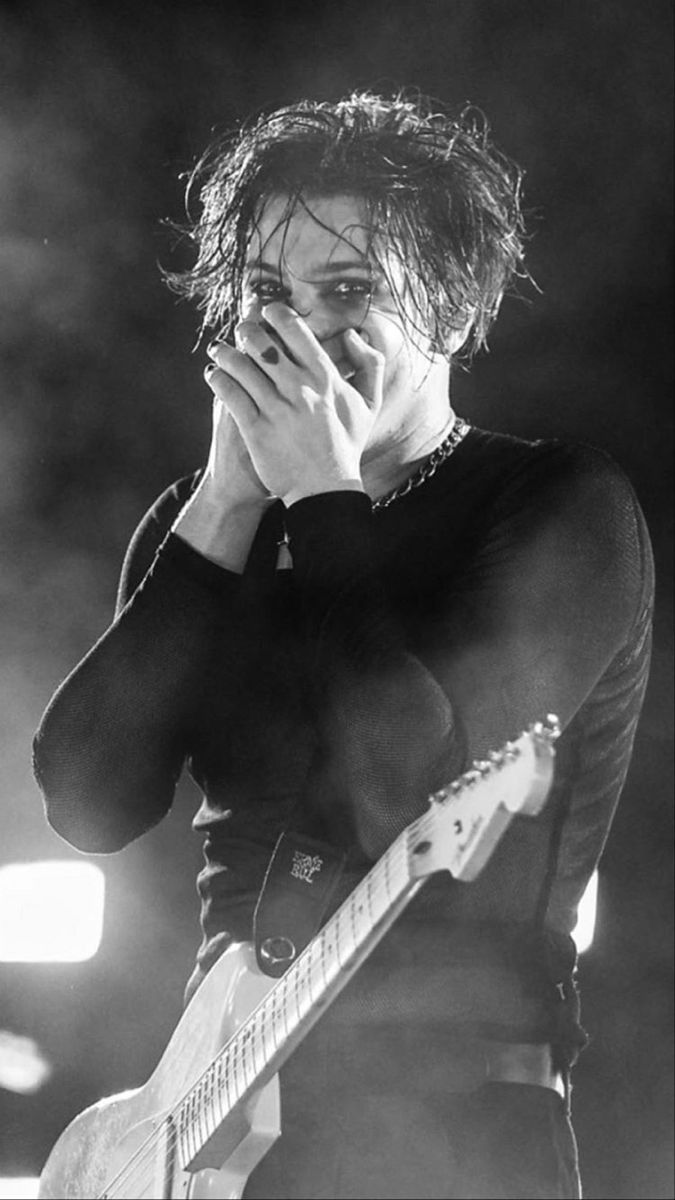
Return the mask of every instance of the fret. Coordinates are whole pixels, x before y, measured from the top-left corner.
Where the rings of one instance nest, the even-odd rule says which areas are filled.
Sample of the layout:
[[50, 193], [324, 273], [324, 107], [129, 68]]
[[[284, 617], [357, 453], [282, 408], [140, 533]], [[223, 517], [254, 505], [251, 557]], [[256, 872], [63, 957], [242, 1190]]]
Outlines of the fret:
[[258, 1075], [260, 1068], [258, 1061], [259, 1041], [258, 1043], [257, 1013], [253, 1013], [246, 1024], [248, 1042], [250, 1063], [253, 1070], [254, 1077]]
[[183, 1138], [186, 1150], [186, 1161], [190, 1160], [196, 1151], [196, 1143], [194, 1138], [194, 1134], [192, 1118], [192, 1093], [189, 1093], [187, 1098], [188, 1102], [186, 1106], [184, 1121]]
[[319, 936], [320, 960], [321, 974], [324, 987], [328, 987], [329, 975], [329, 968], [327, 958], [327, 937], [323, 930]]
[[276, 987], [272, 991], [270, 996], [266, 1002], [271, 1004], [271, 1025], [274, 1037], [276, 1049], [280, 1043], [281, 1037], [277, 1038], [277, 1032], [280, 1023], [279, 1018], [279, 1005], [278, 1003], [280, 988]]
[[251, 1080], [254, 1080], [258, 1074], [258, 1068], [256, 1062], [256, 1039], [255, 1018], [253, 1017], [244, 1027], [248, 1053], [248, 1068], [251, 1074]]
[[265, 1072], [278, 1069], [323, 1007], [354, 972], [428, 874], [445, 868], [461, 880], [475, 877], [514, 813], [536, 814], [544, 802], [552, 776], [552, 740], [556, 733], [535, 727], [531, 735], [523, 735], [522, 745], [510, 744], [495, 764], [477, 763], [472, 770], [432, 797], [431, 811], [411, 824], [395, 841], [281, 978], [270, 985], [265, 997], [175, 1109], [175, 1136], [185, 1163], [192, 1163], [241, 1099], [271, 1076]]
[[203, 1077], [199, 1082], [195, 1091], [194, 1098], [194, 1109], [193, 1124], [196, 1142], [198, 1146], [203, 1137], [204, 1110], [205, 1100], [205, 1082]]
[[302, 956], [301, 964], [305, 974], [306, 994], [309, 1004], [309, 1008], [313, 1007], [315, 999], [314, 978], [313, 974], [311, 949], [308, 949], [306, 953]]
[[252, 1059], [251, 1048], [250, 1026], [244, 1025], [240, 1032], [242, 1069], [243, 1085], [243, 1091], [256, 1077], [255, 1067]]
[[294, 1029], [301, 1019], [302, 1015], [302, 1000], [303, 998], [300, 986], [300, 973], [295, 963], [292, 969], [293, 979], [293, 995], [295, 1004], [296, 1014], [293, 1026]]
[[341, 935], [342, 931], [341, 927], [342, 911], [340, 910], [335, 914], [334, 925], [334, 930], [335, 950], [338, 967], [342, 968], [344, 964], [341, 952], [342, 939]]
[[359, 942], [359, 938], [356, 923], [356, 911], [353, 897], [350, 897], [349, 908], [349, 918], [353, 945], [357, 946]]
[[232, 1063], [234, 1075], [235, 1095], [237, 1097], [242, 1093], [243, 1089], [242, 1082], [244, 1078], [244, 1049], [240, 1035], [237, 1035], [232, 1044]]
[[196, 1122], [196, 1131], [202, 1143], [207, 1140], [209, 1134], [207, 1124], [207, 1117], [209, 1097], [208, 1092], [208, 1076], [204, 1076], [199, 1083], [196, 1098], [197, 1105]]
[[234, 1102], [234, 1076], [232, 1064], [232, 1056], [228, 1045], [225, 1049], [222, 1055], [223, 1068], [224, 1072], [224, 1088], [228, 1111], [232, 1109]]
[[370, 912], [373, 925], [377, 923], [384, 908], [383, 902], [384, 898], [382, 888], [381, 880], [383, 872], [380, 862], [377, 867], [372, 873], [372, 883], [369, 889]]
[[321, 993], [327, 984], [327, 977], [325, 972], [324, 943], [323, 932], [320, 932], [310, 945], [310, 953], [312, 965], [312, 969], [319, 992]]
[[392, 853], [390, 849], [384, 856], [383, 862], [384, 868], [384, 879], [385, 891], [388, 899], [391, 899], [391, 863]]
[[225, 1089], [223, 1083], [224, 1061], [223, 1055], [219, 1055], [214, 1062], [214, 1111], [216, 1115], [216, 1124], [223, 1120], [226, 1111], [225, 1096]]
[[260, 1070], [269, 1062], [273, 1052], [274, 1044], [271, 1038], [271, 1028], [269, 1020], [269, 1011], [264, 1005], [259, 1009], [257, 1018], [258, 1022], [258, 1032], [257, 1039], [261, 1065]]
[[317, 991], [320, 999], [323, 988], [323, 978], [321, 970], [321, 959], [320, 948], [317, 954], [317, 938], [309, 944], [307, 951], [307, 957], [310, 1000], [313, 1005], [317, 997]]
[[290, 983], [288, 975], [283, 977], [280, 987], [282, 1006], [283, 1025], [286, 1039], [289, 1037], [290, 1031]]
[[365, 885], [365, 895], [369, 917], [372, 923], [373, 919], [373, 906], [372, 883], [372, 877], [373, 871], [366, 876]]
[[267, 1064], [271, 1058], [276, 1048], [276, 1044], [273, 1037], [274, 1030], [270, 1020], [270, 1015], [266, 1004], [263, 1004], [259, 1011], [259, 1037], [261, 1057], [263, 1066]]
[[366, 907], [362, 884], [353, 895], [351, 906], [354, 916], [354, 920], [356, 932], [356, 942], [360, 944], [370, 928], [366, 912]]

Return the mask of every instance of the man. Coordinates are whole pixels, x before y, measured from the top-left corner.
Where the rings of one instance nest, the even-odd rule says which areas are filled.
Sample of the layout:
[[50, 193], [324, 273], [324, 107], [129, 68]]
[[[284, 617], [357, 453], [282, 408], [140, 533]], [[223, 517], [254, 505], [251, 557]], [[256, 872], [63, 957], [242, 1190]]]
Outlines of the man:
[[578, 903], [603, 848], [627, 768], [647, 675], [653, 583], [649, 542], [640, 510], [622, 473], [598, 451], [551, 442], [529, 443], [471, 428], [454, 414], [449, 398], [452, 357], [483, 344], [506, 289], [524, 268], [519, 174], [469, 113], [455, 120], [424, 102], [357, 94], [337, 104], [300, 103], [260, 119], [206, 157], [195, 267], [169, 282], [201, 303], [212, 340], [205, 377], [214, 394], [212, 443], [206, 467], [164, 494], [138, 528], [126, 559], [114, 625], [56, 693], [36, 738], [36, 769], [53, 827], [84, 851], [115, 851], [162, 819], [186, 759], [205, 797], [193, 825], [205, 834], [206, 866], [200, 875], [203, 939], [188, 998], [229, 943], [253, 936], [253, 914], [276, 838], [283, 829], [298, 831], [347, 856], [331, 908], [346, 896], [402, 829], [425, 809], [428, 795], [549, 712], [561, 721], [553, 792], [538, 819], [515, 821], [476, 882], [462, 885], [443, 873], [430, 880], [282, 1071], [282, 1137], [249, 1178], [246, 1197], [573, 1196], [580, 1192], [569, 1110], [569, 1072], [585, 1037], [579, 1022], [572, 931]]

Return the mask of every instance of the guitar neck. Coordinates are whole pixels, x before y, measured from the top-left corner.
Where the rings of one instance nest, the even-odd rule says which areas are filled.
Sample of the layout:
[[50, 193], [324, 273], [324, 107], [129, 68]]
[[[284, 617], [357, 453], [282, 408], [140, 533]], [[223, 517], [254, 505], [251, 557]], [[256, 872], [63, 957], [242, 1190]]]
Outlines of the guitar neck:
[[470, 770], [431, 797], [431, 810], [408, 826], [251, 1014], [172, 1114], [184, 1168], [196, 1171], [208, 1163], [208, 1148], [230, 1113], [267, 1082], [288, 1057], [375, 946], [428, 875], [445, 868], [456, 878], [470, 881], [480, 872], [515, 814], [535, 816], [544, 804], [553, 776], [553, 743], [560, 729], [553, 716], [546, 725], [538, 723], [485, 761], [475, 762]]
[[424, 881], [413, 877], [410, 866], [410, 839], [414, 838], [421, 820], [408, 826], [256, 1008], [181, 1103], [174, 1117], [183, 1165], [197, 1171], [208, 1154], [209, 1144], [230, 1112], [276, 1073], [321, 1015], [353, 975]]

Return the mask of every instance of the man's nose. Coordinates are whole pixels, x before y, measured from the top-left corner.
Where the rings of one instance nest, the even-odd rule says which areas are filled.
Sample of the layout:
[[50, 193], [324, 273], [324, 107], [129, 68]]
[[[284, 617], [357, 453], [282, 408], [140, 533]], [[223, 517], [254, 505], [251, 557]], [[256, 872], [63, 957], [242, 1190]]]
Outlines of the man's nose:
[[298, 311], [316, 338], [330, 353], [329, 344], [336, 340], [346, 327], [335, 313], [327, 311], [325, 307], [319, 304], [315, 304], [310, 308], [303, 309], [298, 306]]
[[324, 345], [341, 333], [346, 327], [340, 316], [328, 302], [314, 288], [308, 287], [296, 286], [293, 290], [288, 302], [293, 309], [302, 317], [318, 341]]

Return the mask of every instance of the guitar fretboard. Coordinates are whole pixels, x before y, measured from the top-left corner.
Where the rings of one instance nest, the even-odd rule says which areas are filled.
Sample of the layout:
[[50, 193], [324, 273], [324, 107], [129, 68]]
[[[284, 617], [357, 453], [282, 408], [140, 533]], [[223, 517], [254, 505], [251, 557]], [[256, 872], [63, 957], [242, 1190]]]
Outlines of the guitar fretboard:
[[177, 1142], [182, 1168], [196, 1171], [209, 1164], [204, 1154], [231, 1112], [275, 1073], [377, 943], [430, 872], [447, 868], [456, 878], [473, 879], [482, 868], [516, 812], [536, 814], [544, 803], [552, 779], [553, 743], [560, 730], [556, 718], [550, 717], [546, 725], [539, 723], [485, 761], [475, 762], [470, 770], [432, 796], [431, 810], [407, 827], [278, 982], [271, 989], [168, 1118], [177, 1132]]
[[412, 878], [409, 865], [409, 839], [415, 836], [419, 822], [415, 822], [403, 832], [256, 1008], [179, 1105], [173, 1117], [178, 1134], [179, 1153], [184, 1168], [199, 1169], [198, 1157], [233, 1109], [255, 1088], [259, 1088], [275, 1073], [395, 919], [421, 882]]

